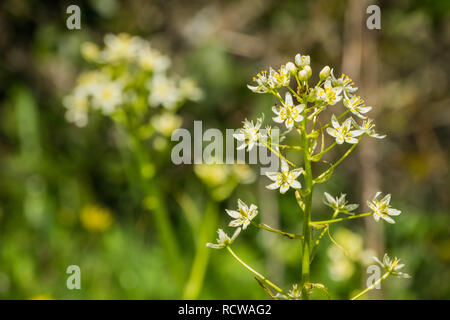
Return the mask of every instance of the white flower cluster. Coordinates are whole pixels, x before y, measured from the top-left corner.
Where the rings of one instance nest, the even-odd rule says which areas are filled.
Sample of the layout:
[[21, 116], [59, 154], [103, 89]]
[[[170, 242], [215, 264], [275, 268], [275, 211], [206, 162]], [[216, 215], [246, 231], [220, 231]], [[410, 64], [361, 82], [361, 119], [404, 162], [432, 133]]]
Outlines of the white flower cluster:
[[66, 119], [80, 127], [87, 126], [89, 110], [98, 110], [104, 115], [113, 117], [122, 111], [126, 109], [144, 118], [149, 106], [153, 108], [160, 106], [164, 109], [163, 114], [150, 121], [146, 126], [154, 126], [154, 130], [167, 136], [181, 124], [181, 119], [174, 112], [187, 100], [198, 100], [202, 97], [202, 93], [193, 80], [188, 78], [181, 79], [170, 77], [167, 73], [171, 63], [170, 58], [151, 47], [149, 42], [139, 37], [122, 33], [117, 35], [107, 34], [104, 38], [105, 47], [101, 50], [96, 44], [89, 42], [84, 44], [81, 49], [83, 57], [96, 65], [96, 69], [82, 73], [77, 80], [77, 85], [70, 94], [63, 99], [63, 103], [67, 110]]

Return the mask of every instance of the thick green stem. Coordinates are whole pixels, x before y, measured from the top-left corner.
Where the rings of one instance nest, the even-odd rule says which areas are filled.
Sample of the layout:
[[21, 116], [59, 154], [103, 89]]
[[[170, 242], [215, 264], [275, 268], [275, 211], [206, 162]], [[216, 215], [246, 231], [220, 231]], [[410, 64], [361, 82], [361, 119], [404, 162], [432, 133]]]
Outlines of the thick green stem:
[[305, 198], [304, 204], [303, 238], [304, 236], [302, 255], [302, 297], [305, 299], [309, 299], [309, 293], [306, 287], [306, 284], [309, 283], [310, 277], [310, 262], [311, 240], [311, 229], [310, 225], [311, 217], [311, 211], [313, 188], [312, 177], [311, 162], [309, 152], [309, 143], [307, 135], [307, 126], [306, 113], [305, 111], [302, 132], [302, 146], [304, 154], [305, 178], [305, 187], [307, 194]]

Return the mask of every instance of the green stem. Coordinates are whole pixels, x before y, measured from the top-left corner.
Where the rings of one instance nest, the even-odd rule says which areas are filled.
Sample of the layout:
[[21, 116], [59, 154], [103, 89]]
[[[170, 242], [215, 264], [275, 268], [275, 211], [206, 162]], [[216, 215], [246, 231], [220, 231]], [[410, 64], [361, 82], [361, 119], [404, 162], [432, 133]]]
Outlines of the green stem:
[[287, 296], [287, 294], [280, 288], [265, 277], [252, 268], [239, 258], [233, 251], [230, 247], [231, 246], [226, 246], [227, 249], [236, 260], [240, 263], [247, 269], [253, 273], [255, 275], [262, 281], [273, 288], [280, 293]]
[[304, 237], [302, 255], [302, 297], [305, 299], [309, 299], [309, 290], [307, 290], [306, 285], [310, 279], [310, 262], [311, 240], [311, 230], [310, 225], [313, 188], [311, 164], [309, 152], [309, 143], [307, 133], [307, 128], [306, 109], [305, 107], [302, 134], [302, 145], [304, 154], [305, 178], [305, 187], [307, 194], [305, 198], [304, 205], [303, 237]]
[[369, 213], [365, 213], [352, 216], [334, 219], [329, 220], [317, 221], [310, 221], [310, 225], [313, 226], [327, 225], [333, 223], [348, 220], [364, 217], [368, 216], [373, 215], [373, 212], [367, 212]]
[[251, 224], [258, 228], [271, 232], [279, 234], [287, 237], [290, 239], [303, 239], [303, 236], [282, 231], [271, 227], [265, 224], [259, 223], [258, 223], [251, 221]]
[[355, 300], [367, 293], [369, 291], [373, 289], [390, 275], [390, 272], [386, 272], [381, 278], [376, 281], [371, 285], [352, 298], [351, 299], [351, 300]]

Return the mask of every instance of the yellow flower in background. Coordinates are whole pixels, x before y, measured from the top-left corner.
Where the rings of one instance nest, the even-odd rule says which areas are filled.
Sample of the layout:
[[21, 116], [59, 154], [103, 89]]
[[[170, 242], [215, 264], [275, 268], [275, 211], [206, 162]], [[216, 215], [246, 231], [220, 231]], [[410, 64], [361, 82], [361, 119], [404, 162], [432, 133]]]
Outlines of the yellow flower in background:
[[80, 219], [81, 223], [85, 229], [91, 232], [103, 232], [109, 229], [113, 222], [113, 216], [110, 210], [94, 205], [88, 205], [83, 208], [80, 214]]

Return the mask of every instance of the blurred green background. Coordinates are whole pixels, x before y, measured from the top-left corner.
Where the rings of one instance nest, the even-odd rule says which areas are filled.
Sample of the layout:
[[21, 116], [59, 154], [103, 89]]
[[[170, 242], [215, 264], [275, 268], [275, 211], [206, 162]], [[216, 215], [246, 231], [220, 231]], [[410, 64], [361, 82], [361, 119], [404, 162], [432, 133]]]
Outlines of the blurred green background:
[[[52, 298], [57, 299], [247, 299], [268, 298], [252, 277], [226, 251], [206, 250], [205, 243], [216, 239], [215, 229], [229, 222], [223, 209], [235, 207], [237, 198], [259, 205], [261, 221], [294, 232], [300, 232], [298, 208], [293, 196], [281, 196], [264, 188], [268, 181], [259, 175], [259, 167], [251, 166], [255, 180], [242, 185], [239, 179], [250, 174], [234, 168], [175, 166], [170, 161], [170, 150], [155, 156], [166, 160], [155, 176], [161, 188], [157, 201], [166, 204], [170, 221], [176, 235], [178, 282], [174, 278], [156, 229], [153, 208], [145, 205], [145, 195], [130, 186], [110, 119], [93, 115], [88, 126], [80, 129], [65, 121], [62, 97], [73, 89], [75, 78], [86, 66], [80, 55], [80, 45], [87, 40], [101, 44], [104, 34], [125, 32], [145, 38], [156, 48], [171, 56], [176, 73], [195, 78], [205, 94], [201, 101], [187, 103], [182, 109], [183, 127], [192, 130], [194, 120], [203, 120], [203, 128], [238, 128], [245, 117], [253, 119], [264, 111], [268, 119], [274, 101], [269, 97], [254, 94], [245, 87], [259, 70], [291, 61], [297, 52], [311, 56], [313, 72], [318, 72], [325, 64], [334, 67], [337, 74], [348, 73], [360, 89], [360, 94], [375, 109], [369, 114], [376, 119], [378, 133], [387, 133], [387, 139], [364, 141], [328, 183], [320, 185], [313, 200], [314, 217], [328, 217], [321, 199], [324, 190], [332, 194], [346, 193], [350, 202], [363, 204], [379, 190], [392, 194], [394, 207], [403, 210], [395, 225], [376, 224], [370, 219], [334, 226], [331, 230], [337, 242], [352, 252], [352, 260], [324, 239], [312, 266], [312, 280], [325, 284], [335, 299], [346, 299], [365, 286], [367, 257], [387, 252], [402, 259], [412, 279], [388, 279], [370, 298], [405, 299], [450, 299], [450, 246], [449, 147], [450, 1], [402, 0], [398, 1], [322, 0], [175, 1], [109, 0], [77, 2], [81, 9], [81, 30], [67, 30], [66, 23], [68, 1], [4, 0], [0, 7], [0, 299]], [[285, 288], [298, 281], [300, 276], [300, 244], [249, 228], [234, 245], [235, 251], [247, 262]], [[81, 267], [82, 290], [68, 290], [66, 268], [73, 264]], [[366, 8], [371, 3], [381, 7], [381, 30], [368, 30]]]

